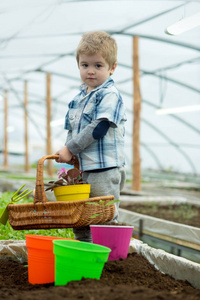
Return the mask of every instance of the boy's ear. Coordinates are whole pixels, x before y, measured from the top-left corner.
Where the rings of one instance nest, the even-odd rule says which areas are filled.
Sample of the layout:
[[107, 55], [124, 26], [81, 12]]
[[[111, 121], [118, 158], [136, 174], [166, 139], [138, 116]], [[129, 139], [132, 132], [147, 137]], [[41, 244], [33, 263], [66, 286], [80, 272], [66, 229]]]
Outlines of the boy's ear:
[[111, 69], [110, 70], [110, 74], [111, 76], [114, 72], [117, 66], [117, 62], [115, 62], [115, 63]]

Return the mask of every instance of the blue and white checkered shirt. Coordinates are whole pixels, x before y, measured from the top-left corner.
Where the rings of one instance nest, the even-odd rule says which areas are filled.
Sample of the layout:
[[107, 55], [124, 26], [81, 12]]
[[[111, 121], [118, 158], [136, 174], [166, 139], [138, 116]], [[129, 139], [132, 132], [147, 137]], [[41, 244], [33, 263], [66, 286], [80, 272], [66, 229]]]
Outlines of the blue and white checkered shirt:
[[114, 167], [120, 167], [125, 164], [124, 149], [124, 139], [125, 131], [124, 124], [126, 120], [125, 109], [121, 96], [119, 92], [114, 85], [114, 81], [109, 77], [104, 83], [89, 93], [87, 93], [87, 86], [83, 83], [80, 88], [81, 92], [69, 103], [69, 109], [65, 118], [65, 129], [69, 130], [70, 139], [76, 140], [78, 136], [93, 120], [106, 119], [110, 122], [110, 126], [105, 136], [92, 142], [85, 148], [77, 154], [79, 161], [81, 171], [86, 171]]

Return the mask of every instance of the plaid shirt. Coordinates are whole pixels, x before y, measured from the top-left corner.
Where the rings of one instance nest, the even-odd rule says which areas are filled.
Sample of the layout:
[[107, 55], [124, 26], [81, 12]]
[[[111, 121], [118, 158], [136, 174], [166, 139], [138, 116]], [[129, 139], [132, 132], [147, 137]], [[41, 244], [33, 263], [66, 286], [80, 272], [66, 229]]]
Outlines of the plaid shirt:
[[124, 124], [126, 120], [124, 105], [120, 94], [114, 85], [114, 81], [109, 77], [104, 83], [89, 93], [86, 92], [87, 88], [86, 84], [82, 84], [80, 88], [81, 92], [68, 104], [69, 109], [65, 118], [65, 129], [70, 130], [70, 137], [73, 139], [88, 125], [94, 120], [101, 119], [107, 119], [110, 123], [109, 129], [105, 136], [97, 140], [92, 143], [82, 151], [78, 155], [81, 170], [86, 171], [112, 167], [116, 166], [120, 167], [125, 164], [124, 151], [124, 139], [125, 131]]

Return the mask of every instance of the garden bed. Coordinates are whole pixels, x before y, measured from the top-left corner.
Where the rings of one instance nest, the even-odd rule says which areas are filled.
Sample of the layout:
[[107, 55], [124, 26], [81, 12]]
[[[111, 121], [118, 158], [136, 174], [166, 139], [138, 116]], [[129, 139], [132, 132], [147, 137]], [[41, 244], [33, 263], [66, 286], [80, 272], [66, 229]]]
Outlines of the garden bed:
[[42, 299], [46, 300], [57, 299], [57, 300], [64, 299], [77, 300], [75, 299], [92, 300], [106, 300], [108, 299], [115, 300], [135, 299], [133, 300], [152, 299], [174, 300], [182, 299], [195, 300], [200, 298], [200, 290], [194, 288], [186, 281], [179, 281], [174, 279], [168, 275], [164, 275], [150, 264], [146, 258], [136, 253], [128, 254], [128, 259], [117, 261], [109, 261], [106, 263], [100, 280], [88, 279], [83, 279], [80, 281], [69, 282], [66, 286], [54, 286], [54, 284], [38, 285], [32, 285], [28, 283], [28, 268], [18, 262], [4, 259], [0, 260], [0, 299], [27, 299], [31, 300], [36, 299]]
[[123, 208], [130, 211], [162, 219], [174, 222], [183, 224], [200, 228], [200, 207], [186, 203], [182, 204], [168, 204], [156, 203], [150, 202], [152, 203], [143, 203], [141, 204], [137, 203], [133, 203], [126, 201], [120, 203], [120, 208]]

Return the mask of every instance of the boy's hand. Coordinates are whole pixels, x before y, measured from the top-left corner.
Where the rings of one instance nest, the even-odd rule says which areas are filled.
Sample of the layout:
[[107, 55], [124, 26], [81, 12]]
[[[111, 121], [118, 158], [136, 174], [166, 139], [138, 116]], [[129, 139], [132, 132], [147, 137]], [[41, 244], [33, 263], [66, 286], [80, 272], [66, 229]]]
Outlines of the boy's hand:
[[69, 150], [67, 146], [65, 146], [59, 150], [55, 153], [55, 155], [59, 155], [59, 158], [55, 159], [57, 161], [55, 162], [62, 163], [69, 163], [72, 159], [73, 155], [72, 154]]

